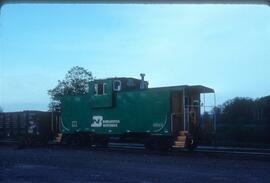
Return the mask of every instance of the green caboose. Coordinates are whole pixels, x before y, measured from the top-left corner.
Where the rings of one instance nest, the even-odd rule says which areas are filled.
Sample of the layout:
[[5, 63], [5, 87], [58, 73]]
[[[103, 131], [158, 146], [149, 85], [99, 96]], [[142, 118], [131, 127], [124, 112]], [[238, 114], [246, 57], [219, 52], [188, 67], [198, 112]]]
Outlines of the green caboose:
[[95, 80], [89, 83], [89, 93], [82, 96], [66, 96], [62, 98], [61, 103], [62, 116], [61, 129], [63, 136], [63, 140], [69, 143], [90, 144], [101, 144], [106, 145], [110, 137], [120, 141], [137, 142], [144, 143], [147, 148], [152, 148], [167, 149], [173, 146], [178, 147], [195, 147], [197, 143], [198, 130], [200, 115], [200, 93], [211, 93], [215, 90], [202, 86], [187, 86], [189, 85], [166, 87], [148, 88], [148, 82], [144, 81], [144, 75], [141, 75], [143, 79], [127, 78], [121, 77]]

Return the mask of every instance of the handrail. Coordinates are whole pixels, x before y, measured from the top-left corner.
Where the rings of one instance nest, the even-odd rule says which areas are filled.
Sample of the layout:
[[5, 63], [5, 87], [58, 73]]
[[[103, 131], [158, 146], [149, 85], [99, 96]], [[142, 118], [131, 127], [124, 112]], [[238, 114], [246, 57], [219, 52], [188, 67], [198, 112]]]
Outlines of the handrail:
[[69, 131], [71, 130], [67, 128], [64, 124], [61, 117], [60, 118], [61, 124], [63, 128], [67, 131]]
[[167, 113], [165, 117], [165, 121], [162, 126], [163, 127], [160, 127], [159, 129], [152, 131], [156, 133], [159, 132], [166, 126], [167, 122]]

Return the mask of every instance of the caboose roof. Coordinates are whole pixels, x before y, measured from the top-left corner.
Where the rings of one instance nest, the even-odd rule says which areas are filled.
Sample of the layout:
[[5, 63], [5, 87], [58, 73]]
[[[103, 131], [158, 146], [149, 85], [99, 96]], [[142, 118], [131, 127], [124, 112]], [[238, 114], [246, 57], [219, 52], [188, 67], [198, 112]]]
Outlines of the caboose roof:
[[173, 91], [174, 90], [184, 90], [188, 92], [201, 93], [215, 93], [214, 89], [200, 85], [191, 85], [193, 86], [187, 85], [179, 85], [177, 86], [172, 86], [162, 87], [148, 88], [151, 89], [168, 89]]
[[194, 86], [190, 86], [189, 85], [188, 90], [192, 90], [199, 93], [215, 93], [214, 89], [200, 85], [192, 85]]
[[110, 77], [108, 78], [98, 79], [94, 79], [94, 81], [98, 81], [111, 80], [127, 80], [128, 79], [141, 80], [136, 78], [130, 77]]

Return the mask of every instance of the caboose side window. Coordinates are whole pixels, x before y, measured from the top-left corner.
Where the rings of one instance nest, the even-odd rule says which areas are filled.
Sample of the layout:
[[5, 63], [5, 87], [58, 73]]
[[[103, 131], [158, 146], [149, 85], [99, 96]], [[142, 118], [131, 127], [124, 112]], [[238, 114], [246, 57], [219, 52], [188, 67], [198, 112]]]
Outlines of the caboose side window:
[[101, 95], [105, 94], [106, 90], [105, 92], [105, 88], [106, 84], [100, 83], [99, 84], [95, 84], [94, 87], [94, 95]]
[[113, 83], [113, 87], [114, 91], [120, 91], [121, 89], [121, 81], [119, 80], [115, 80]]
[[103, 94], [106, 94], [107, 92], [107, 84], [105, 82], [103, 85]]

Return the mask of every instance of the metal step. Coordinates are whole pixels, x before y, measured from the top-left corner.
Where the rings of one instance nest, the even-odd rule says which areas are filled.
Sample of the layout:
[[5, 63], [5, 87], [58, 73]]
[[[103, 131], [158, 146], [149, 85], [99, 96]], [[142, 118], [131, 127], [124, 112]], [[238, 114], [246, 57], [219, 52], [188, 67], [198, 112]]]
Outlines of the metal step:
[[182, 136], [186, 136], [184, 135], [188, 134], [188, 131], [179, 131], [179, 135]]
[[178, 136], [177, 139], [177, 141], [184, 141], [185, 143], [186, 139], [186, 136]]
[[60, 133], [59, 132], [55, 138], [54, 142], [60, 143], [62, 139], [62, 134]]
[[185, 146], [183, 145], [174, 145], [173, 148], [185, 148]]
[[175, 141], [175, 146], [180, 146], [185, 147], [185, 142], [179, 141]]

